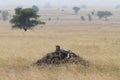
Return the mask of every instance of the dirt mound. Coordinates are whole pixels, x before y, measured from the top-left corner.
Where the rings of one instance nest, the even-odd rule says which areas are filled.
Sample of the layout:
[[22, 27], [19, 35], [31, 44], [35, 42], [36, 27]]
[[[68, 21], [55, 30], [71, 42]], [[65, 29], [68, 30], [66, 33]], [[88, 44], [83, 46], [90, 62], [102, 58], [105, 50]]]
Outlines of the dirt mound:
[[49, 53], [42, 58], [43, 59], [38, 60], [35, 64], [39, 65], [43, 65], [48, 64], [46, 65], [53, 64], [51, 65], [65, 64], [70, 64], [68, 63], [76, 64], [80, 64], [84, 66], [89, 66], [89, 65], [88, 61], [85, 60], [81, 57], [80, 57], [71, 51], [70, 50], [60, 49], [60, 46], [56, 46], [56, 50], [53, 52]]

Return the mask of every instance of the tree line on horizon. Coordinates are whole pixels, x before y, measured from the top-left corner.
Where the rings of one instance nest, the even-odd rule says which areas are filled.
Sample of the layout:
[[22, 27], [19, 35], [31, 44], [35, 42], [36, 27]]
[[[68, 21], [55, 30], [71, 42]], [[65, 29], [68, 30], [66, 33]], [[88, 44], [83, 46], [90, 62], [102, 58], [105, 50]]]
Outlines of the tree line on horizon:
[[[10, 18], [10, 23], [12, 24], [12, 28], [24, 29], [22, 30], [26, 31], [28, 31], [26, 30], [31, 29], [37, 25], [41, 24], [45, 24], [45, 22], [42, 22], [40, 19], [40, 15], [38, 15], [39, 9], [39, 7], [35, 5], [34, 5], [30, 8], [25, 8], [19, 7], [15, 8], [15, 16], [14, 14], [11, 20]], [[98, 12], [93, 11], [91, 12], [86, 16], [88, 16], [88, 20], [91, 21], [92, 21], [92, 16], [94, 15], [98, 16], [99, 20], [100, 19], [108, 20], [108, 17], [112, 16], [112, 13], [109, 11], [96, 11]], [[4, 21], [8, 20], [9, 12], [7, 11], [0, 11], [0, 15], [1, 13]], [[74, 15], [78, 15], [78, 14], [81, 9], [80, 7], [75, 6], [71, 9], [74, 11]], [[83, 21], [85, 21], [85, 17], [84, 16], [80, 16], [80, 19]], [[64, 12], [65, 10], [63, 9], [60, 11]], [[52, 18], [48, 18], [49, 22], [51, 19]], [[59, 17], [57, 17], [57, 20], [59, 20]]]

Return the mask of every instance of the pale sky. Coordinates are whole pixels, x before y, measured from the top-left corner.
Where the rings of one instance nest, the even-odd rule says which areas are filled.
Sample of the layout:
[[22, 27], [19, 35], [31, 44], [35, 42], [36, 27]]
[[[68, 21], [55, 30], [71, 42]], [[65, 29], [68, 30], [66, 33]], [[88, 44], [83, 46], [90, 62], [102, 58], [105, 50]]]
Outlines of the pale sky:
[[77, 6], [86, 5], [90, 7], [115, 7], [116, 5], [120, 5], [120, 0], [0, 0], [0, 8], [3, 7], [7, 7], [5, 8], [12, 6], [16, 7], [19, 6], [29, 6], [33, 5], [42, 6], [46, 4], [47, 3], [49, 3], [54, 6], [75, 6], [76, 5]]

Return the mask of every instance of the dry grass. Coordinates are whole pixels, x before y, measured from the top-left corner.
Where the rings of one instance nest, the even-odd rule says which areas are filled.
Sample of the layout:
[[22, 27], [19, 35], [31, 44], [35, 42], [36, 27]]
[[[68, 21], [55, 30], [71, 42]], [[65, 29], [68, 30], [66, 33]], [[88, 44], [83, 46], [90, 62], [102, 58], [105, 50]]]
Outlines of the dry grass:
[[[86, 22], [81, 22], [77, 20], [73, 21], [68, 21], [62, 20], [64, 21], [55, 21], [47, 22], [47, 24], [43, 27], [45, 28], [40, 28], [40, 26], [31, 31], [26, 32], [18, 30], [11, 30], [10, 27], [10, 23], [6, 22], [0, 22], [0, 80], [119, 80], [120, 78], [120, 35], [120, 26], [119, 28], [120, 23], [119, 22], [109, 21], [106, 22], [102, 21], [96, 21], [90, 22], [84, 21]], [[86, 58], [85, 59], [90, 61], [92, 65], [89, 69], [82, 68], [81, 66], [77, 65], [67, 65], [56, 67], [57, 66], [41, 67], [34, 67], [30, 66], [31, 64], [45, 55], [45, 54], [54, 50], [56, 44], [58, 44], [65, 48], [69, 49], [73, 51], [82, 57]]]

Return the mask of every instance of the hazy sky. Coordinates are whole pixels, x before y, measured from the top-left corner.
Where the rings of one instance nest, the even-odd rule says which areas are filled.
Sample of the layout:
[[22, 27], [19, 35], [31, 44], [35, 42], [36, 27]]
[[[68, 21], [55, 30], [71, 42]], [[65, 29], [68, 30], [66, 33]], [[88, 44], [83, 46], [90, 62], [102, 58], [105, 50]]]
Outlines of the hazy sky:
[[113, 7], [120, 4], [120, 0], [0, 0], [0, 7], [5, 7], [16, 6], [14, 7], [19, 6], [26, 6], [24, 5], [28, 6], [35, 5], [42, 6], [47, 3], [49, 3], [54, 6], [76, 6], [74, 5], [78, 6], [82, 5], [86, 5], [90, 7], [96, 7], [94, 6], [103, 7], [108, 7], [113, 6]]

